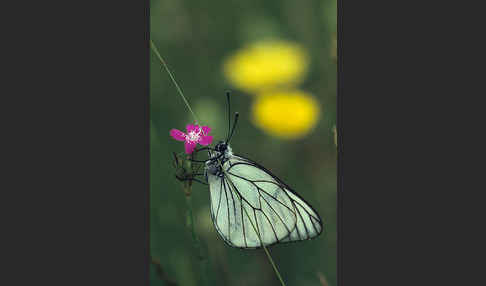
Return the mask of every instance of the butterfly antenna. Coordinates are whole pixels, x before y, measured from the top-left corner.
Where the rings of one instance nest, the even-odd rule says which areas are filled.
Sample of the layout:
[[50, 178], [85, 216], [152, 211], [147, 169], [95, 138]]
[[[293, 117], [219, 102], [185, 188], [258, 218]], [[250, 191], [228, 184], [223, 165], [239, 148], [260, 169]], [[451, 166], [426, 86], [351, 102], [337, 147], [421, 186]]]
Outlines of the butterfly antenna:
[[230, 141], [229, 140], [231, 127], [231, 113], [230, 96], [230, 90], [226, 91], [227, 102], [228, 108], [228, 130], [226, 142]]
[[231, 131], [231, 132], [226, 142], [226, 144], [229, 142], [232, 137], [234, 131], [238, 120], [239, 114], [238, 112], [235, 112], [235, 116], [233, 125]]

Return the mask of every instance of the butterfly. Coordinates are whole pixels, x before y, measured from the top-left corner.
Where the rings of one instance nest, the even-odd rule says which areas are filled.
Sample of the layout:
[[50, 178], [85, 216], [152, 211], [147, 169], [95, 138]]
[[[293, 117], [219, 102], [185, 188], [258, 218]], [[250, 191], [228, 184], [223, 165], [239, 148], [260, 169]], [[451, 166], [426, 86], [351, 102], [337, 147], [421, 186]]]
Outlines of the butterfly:
[[[318, 213], [301, 197], [290, 187], [267, 169], [254, 161], [243, 156], [234, 154], [229, 144], [238, 120], [238, 113], [235, 113], [233, 127], [229, 119], [228, 134], [225, 141], [218, 142], [214, 148], [208, 147], [200, 149], [208, 150], [209, 159], [204, 161], [205, 167], [204, 175], [209, 186], [211, 219], [219, 235], [229, 246], [247, 249], [254, 249], [281, 243], [300, 241], [311, 239], [321, 234], [323, 227], [322, 221]], [[231, 115], [229, 93], [227, 91], [228, 107], [228, 118]]]

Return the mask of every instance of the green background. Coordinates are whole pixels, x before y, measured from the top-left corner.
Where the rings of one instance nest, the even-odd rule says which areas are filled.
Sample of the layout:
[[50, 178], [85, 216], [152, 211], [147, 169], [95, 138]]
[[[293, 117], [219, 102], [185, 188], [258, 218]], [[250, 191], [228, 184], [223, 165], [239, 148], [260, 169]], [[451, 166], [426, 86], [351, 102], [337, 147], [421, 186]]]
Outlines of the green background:
[[[336, 172], [337, 152], [334, 143], [333, 127], [336, 123], [336, 62], [335, 58], [336, 0], [224, 1], [152, 0], [150, 4], [150, 22], [151, 38], [169, 66], [202, 124], [211, 126], [215, 140], [223, 139], [227, 131], [227, 120], [225, 90], [232, 89], [232, 110], [240, 113], [239, 123], [231, 144], [234, 152], [253, 159], [266, 167], [292, 187], [318, 211], [325, 224], [325, 232], [314, 240], [273, 246], [269, 249], [287, 285], [325, 285], [319, 277], [325, 277], [328, 285], [337, 285], [336, 275]], [[174, 178], [172, 152], [183, 152], [183, 144], [169, 137], [169, 129], [175, 128], [185, 131], [185, 126], [193, 120], [172, 82], [152, 51], [150, 57], [150, 151], [150, 253], [160, 264], [167, 277], [180, 285], [202, 285], [200, 263], [192, 242], [191, 232], [186, 227], [186, 204], [181, 183]], [[222, 75], [222, 65], [224, 58], [248, 43], [270, 37], [293, 41], [302, 45], [309, 53], [311, 62], [309, 72], [299, 88], [314, 95], [320, 103], [321, 115], [316, 128], [308, 135], [300, 139], [288, 141], [272, 137], [252, 124], [249, 114], [253, 96], [231, 86]], [[263, 250], [244, 250], [228, 247], [218, 236], [210, 219], [208, 187], [195, 183], [192, 196], [196, 231], [206, 252], [207, 270], [205, 274], [209, 285], [280, 285]], [[156, 273], [156, 265], [151, 265], [150, 273], [151, 285], [170, 285]]]

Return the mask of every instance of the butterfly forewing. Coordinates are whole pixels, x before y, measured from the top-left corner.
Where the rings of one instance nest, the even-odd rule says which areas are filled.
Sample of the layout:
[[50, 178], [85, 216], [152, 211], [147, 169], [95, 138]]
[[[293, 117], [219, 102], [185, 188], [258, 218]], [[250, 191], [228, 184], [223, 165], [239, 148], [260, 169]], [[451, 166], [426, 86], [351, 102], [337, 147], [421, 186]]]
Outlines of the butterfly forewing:
[[240, 156], [231, 155], [223, 165], [224, 175], [220, 177], [213, 175], [208, 175], [208, 182], [210, 187], [211, 205], [211, 216], [214, 224], [219, 234], [230, 246], [244, 248], [259, 248], [262, 244], [269, 245], [281, 242], [288, 242], [309, 239], [319, 235], [322, 231], [322, 222], [316, 211], [286, 185], [269, 171], [251, 160]]
[[[254, 217], [256, 213], [253, 208], [245, 201], [239, 198], [231, 188], [230, 182], [226, 179], [213, 176], [208, 176], [208, 181], [210, 186], [211, 206], [211, 216], [218, 233], [224, 240], [228, 244], [233, 247], [250, 248], [255, 248], [260, 246], [257, 234], [250, 224], [255, 222]], [[245, 210], [249, 214], [252, 220], [250, 223], [248, 216], [245, 215]]]

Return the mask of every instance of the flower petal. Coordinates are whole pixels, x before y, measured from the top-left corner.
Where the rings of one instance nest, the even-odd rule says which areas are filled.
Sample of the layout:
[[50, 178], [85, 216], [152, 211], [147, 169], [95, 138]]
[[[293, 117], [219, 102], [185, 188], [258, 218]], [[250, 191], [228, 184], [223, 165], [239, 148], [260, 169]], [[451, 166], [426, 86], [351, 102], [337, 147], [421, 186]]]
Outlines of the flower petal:
[[180, 141], [185, 141], [186, 135], [182, 131], [175, 129], [171, 129], [170, 132], [170, 136], [174, 138], [175, 140]]
[[188, 124], [186, 127], [187, 133], [194, 132], [199, 132], [199, 127], [198, 125]]
[[211, 129], [209, 126], [202, 126], [203, 135], [208, 135], [210, 133]]
[[201, 145], [206, 146], [212, 143], [213, 137], [214, 136], [202, 136], [198, 143]]
[[191, 154], [194, 150], [195, 149], [197, 144], [194, 142], [190, 141], [186, 141], [185, 144], [185, 150], [186, 154]]

